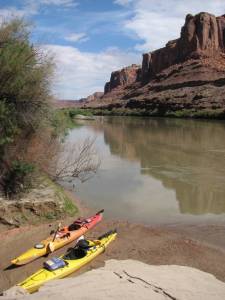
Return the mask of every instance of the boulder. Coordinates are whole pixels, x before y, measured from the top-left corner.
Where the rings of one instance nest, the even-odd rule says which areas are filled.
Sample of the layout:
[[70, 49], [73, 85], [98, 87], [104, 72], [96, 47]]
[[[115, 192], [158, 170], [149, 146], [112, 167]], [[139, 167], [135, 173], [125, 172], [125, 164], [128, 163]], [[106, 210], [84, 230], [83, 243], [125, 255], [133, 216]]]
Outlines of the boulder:
[[45, 300], [74, 299], [79, 300], [88, 299], [93, 300], [106, 299], [118, 299], [163, 300], [167, 299], [198, 300], [223, 300], [225, 293], [225, 284], [217, 279], [212, 275], [193, 268], [173, 265], [157, 266], [148, 265], [138, 261], [130, 260], [116, 261], [118, 260], [109, 260], [104, 267], [87, 272], [77, 277], [51, 281], [39, 289], [39, 292], [31, 295], [24, 295], [19, 288], [18, 291], [14, 288], [5, 292], [1, 298], [5, 300], [20, 299], [32, 300], [39, 299]]

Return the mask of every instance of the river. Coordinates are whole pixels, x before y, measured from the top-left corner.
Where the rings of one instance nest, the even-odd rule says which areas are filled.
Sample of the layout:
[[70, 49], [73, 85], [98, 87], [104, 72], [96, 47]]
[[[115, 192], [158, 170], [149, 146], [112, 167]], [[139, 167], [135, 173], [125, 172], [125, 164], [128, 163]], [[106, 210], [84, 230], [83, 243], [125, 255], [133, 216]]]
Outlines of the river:
[[109, 218], [126, 220], [146, 224], [171, 224], [202, 223], [206, 224], [225, 223], [225, 122], [219, 121], [186, 120], [176, 119], [152, 118], [117, 117], [100, 117], [93, 121], [82, 121], [81, 126], [70, 131], [67, 140], [76, 142], [87, 137], [96, 137], [96, 145], [101, 161], [101, 165], [96, 175], [84, 183], [76, 181], [69, 184], [75, 184], [75, 194], [87, 205], [97, 210], [105, 207], [106, 214]]

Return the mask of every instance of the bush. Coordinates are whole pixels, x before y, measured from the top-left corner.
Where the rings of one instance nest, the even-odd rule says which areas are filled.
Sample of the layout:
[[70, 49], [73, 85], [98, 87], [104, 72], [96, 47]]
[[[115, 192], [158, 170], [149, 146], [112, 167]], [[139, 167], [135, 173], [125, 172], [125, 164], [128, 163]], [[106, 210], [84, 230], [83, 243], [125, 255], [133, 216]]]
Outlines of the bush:
[[[51, 57], [43, 52], [42, 52], [30, 42], [30, 27], [23, 20], [15, 19], [11, 21], [0, 24], [0, 187], [8, 194], [16, 192], [20, 184], [22, 186], [29, 168], [26, 164], [26, 155], [30, 140], [44, 126], [49, 126], [49, 116], [51, 115], [50, 102], [50, 84], [54, 65]], [[24, 163], [16, 164], [11, 161], [23, 161]], [[15, 188], [11, 185], [16, 182]]]
[[5, 194], [7, 197], [11, 197], [12, 195], [17, 194], [31, 187], [31, 174], [34, 170], [34, 166], [28, 163], [21, 161], [13, 161], [13, 162], [5, 177], [4, 182], [4, 190]]
[[52, 59], [45, 55], [31, 44], [29, 40], [29, 27], [24, 21], [16, 19], [8, 23], [3, 23], [0, 28], [0, 115], [1, 127], [0, 131], [1, 135], [0, 147], [5, 147], [5, 145], [14, 141], [16, 136], [20, 133], [27, 134], [34, 132], [40, 125], [45, 117], [48, 113], [50, 94], [49, 90], [52, 71]]
[[0, 132], [0, 149], [3, 149], [5, 145], [6, 145], [13, 141], [13, 138], [18, 131], [18, 130], [15, 118], [14, 120], [13, 118], [14, 110], [12, 105], [5, 105], [7, 104], [3, 101], [1, 101], [0, 104], [0, 125], [1, 123]]

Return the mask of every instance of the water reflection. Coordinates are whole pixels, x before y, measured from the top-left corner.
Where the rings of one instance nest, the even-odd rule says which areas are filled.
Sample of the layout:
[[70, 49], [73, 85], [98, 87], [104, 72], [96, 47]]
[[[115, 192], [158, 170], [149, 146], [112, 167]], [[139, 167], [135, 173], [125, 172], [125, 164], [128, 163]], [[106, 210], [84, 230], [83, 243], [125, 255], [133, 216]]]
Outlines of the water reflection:
[[[111, 198], [112, 194], [118, 198], [117, 202], [111, 200], [111, 210], [117, 210], [117, 215], [123, 217], [124, 213], [120, 211], [128, 208], [141, 214], [140, 218], [148, 222], [149, 217], [154, 218], [157, 212], [157, 219], [168, 221], [182, 219], [181, 214], [202, 215], [225, 213], [225, 122], [218, 122], [166, 119], [124, 118], [115, 117], [100, 119], [85, 128], [89, 133], [93, 132], [103, 140], [99, 143], [104, 155], [105, 161], [100, 172], [99, 177], [86, 184], [84, 196], [96, 199], [102, 198], [101, 193], [105, 194], [104, 199]], [[103, 169], [108, 170], [107, 174], [102, 175]], [[119, 208], [112, 208], [120, 203]], [[102, 189], [97, 192], [95, 187]]]

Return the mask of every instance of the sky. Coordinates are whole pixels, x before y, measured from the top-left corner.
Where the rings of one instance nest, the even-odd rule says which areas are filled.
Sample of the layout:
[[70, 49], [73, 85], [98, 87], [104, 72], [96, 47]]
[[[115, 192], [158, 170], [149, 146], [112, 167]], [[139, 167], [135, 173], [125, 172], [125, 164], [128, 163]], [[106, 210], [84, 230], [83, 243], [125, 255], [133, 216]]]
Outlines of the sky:
[[32, 36], [32, 42], [41, 46], [44, 51], [48, 51], [55, 58], [56, 68], [52, 88], [52, 92], [55, 97], [61, 99], [78, 99], [89, 95], [96, 91], [103, 91], [105, 82], [109, 80], [111, 72], [134, 63], [141, 64], [142, 54], [164, 46], [168, 41], [179, 37], [181, 27], [184, 23], [186, 14], [190, 13], [194, 14], [204, 11], [212, 13], [218, 16], [225, 14], [225, 0], [125, 0], [0, 0], [0, 21], [19, 16], [33, 23]]

